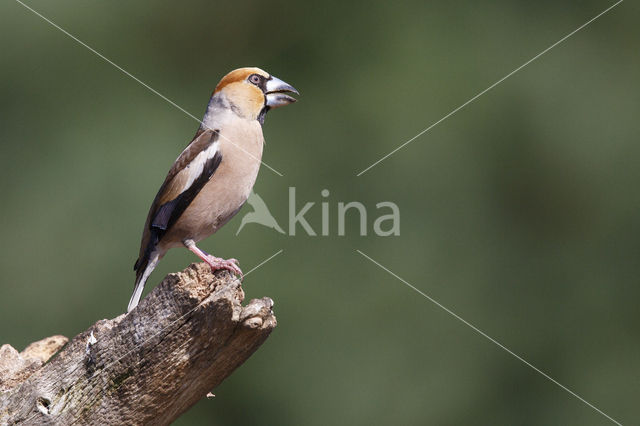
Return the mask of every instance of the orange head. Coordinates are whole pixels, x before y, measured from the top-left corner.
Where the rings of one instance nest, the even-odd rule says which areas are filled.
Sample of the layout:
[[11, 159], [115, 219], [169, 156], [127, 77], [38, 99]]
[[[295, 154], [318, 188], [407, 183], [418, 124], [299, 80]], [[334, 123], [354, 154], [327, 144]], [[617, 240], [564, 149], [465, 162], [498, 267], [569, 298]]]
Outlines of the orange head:
[[297, 100], [285, 93], [299, 93], [292, 86], [262, 70], [254, 67], [247, 67], [234, 70], [223, 77], [216, 87], [213, 95], [224, 96], [230, 103], [236, 113], [248, 119], [257, 119], [263, 122], [265, 113], [270, 109], [287, 105]]

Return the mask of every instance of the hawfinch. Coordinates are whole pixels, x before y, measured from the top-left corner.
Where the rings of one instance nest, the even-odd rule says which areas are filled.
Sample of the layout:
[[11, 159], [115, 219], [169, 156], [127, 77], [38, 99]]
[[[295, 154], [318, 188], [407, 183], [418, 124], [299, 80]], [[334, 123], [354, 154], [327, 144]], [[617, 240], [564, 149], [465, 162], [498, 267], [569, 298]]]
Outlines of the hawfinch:
[[243, 276], [236, 259], [222, 259], [206, 253], [197, 247], [196, 243], [213, 234], [236, 214], [248, 198], [256, 179], [261, 161], [264, 141], [262, 127], [266, 113], [271, 109], [286, 105], [295, 101], [288, 93], [299, 94], [292, 86], [258, 68], [242, 68], [233, 71], [222, 78], [212, 95], [202, 122], [194, 138], [175, 161], [158, 192], [150, 208], [143, 232], [139, 256], [134, 267], [136, 273], [135, 288], [128, 306], [128, 312], [136, 307], [141, 297], [145, 283], [159, 261], [170, 248], [184, 246], [210, 265], [213, 270], [224, 269]]

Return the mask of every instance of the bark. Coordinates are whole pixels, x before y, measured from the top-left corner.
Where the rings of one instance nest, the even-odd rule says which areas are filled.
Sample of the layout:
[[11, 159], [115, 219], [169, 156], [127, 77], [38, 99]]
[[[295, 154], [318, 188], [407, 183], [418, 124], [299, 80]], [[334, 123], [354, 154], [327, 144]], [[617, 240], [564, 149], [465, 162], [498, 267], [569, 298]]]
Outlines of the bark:
[[206, 264], [192, 264], [182, 272], [168, 275], [133, 311], [110, 320], [101, 320], [74, 338], [59, 352], [52, 357], [68, 340], [62, 336], [54, 336], [32, 344], [20, 353], [7, 344], [0, 348], [0, 424], [101, 424], [169, 424], [217, 386], [248, 358], [265, 341], [277, 323], [272, 311], [273, 301], [268, 298], [253, 300], [245, 307], [241, 306], [244, 296], [240, 282], [226, 271], [211, 272]]

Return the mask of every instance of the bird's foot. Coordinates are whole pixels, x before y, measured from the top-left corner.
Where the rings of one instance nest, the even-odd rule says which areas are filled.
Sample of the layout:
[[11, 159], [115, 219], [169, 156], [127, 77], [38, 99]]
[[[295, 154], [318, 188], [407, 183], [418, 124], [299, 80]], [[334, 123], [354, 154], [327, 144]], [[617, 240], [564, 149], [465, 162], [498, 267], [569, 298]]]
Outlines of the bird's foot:
[[244, 276], [242, 272], [237, 263], [239, 263], [236, 258], [227, 259], [219, 258], [209, 254], [205, 260], [207, 264], [209, 264], [213, 272], [223, 269], [229, 270], [233, 275], [239, 275], [242, 280]]

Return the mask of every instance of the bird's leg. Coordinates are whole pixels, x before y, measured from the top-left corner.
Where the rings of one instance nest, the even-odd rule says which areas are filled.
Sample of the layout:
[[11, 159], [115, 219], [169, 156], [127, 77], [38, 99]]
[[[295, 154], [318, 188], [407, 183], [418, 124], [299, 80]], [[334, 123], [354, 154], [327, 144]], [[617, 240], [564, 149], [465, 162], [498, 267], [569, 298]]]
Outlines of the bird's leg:
[[209, 265], [213, 271], [224, 269], [231, 271], [234, 274], [238, 275], [243, 279], [243, 274], [241, 270], [237, 265], [238, 261], [234, 258], [228, 259], [219, 258], [209, 254], [202, 250], [198, 248], [193, 240], [185, 240], [184, 245], [197, 256]]

